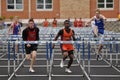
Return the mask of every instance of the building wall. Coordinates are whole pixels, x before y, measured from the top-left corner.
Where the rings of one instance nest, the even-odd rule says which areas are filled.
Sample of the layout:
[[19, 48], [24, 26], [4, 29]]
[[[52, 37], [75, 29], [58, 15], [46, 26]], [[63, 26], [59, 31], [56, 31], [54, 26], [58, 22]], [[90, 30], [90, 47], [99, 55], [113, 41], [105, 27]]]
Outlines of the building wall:
[[89, 18], [90, 16], [90, 0], [60, 0], [60, 18], [69, 18], [67, 17], [74, 18], [74, 17], [78, 18], [82, 17], [83, 18]]
[[57, 0], [53, 0], [53, 10], [51, 11], [36, 11], [36, 0], [31, 0], [31, 4], [32, 2], [31, 6], [32, 4], [31, 11], [32, 9], [31, 13], [31, 17], [38, 19], [36, 18], [43, 18], [41, 19], [46, 18], [52, 18], [57, 17], [55, 18], [60, 18], [60, 3], [59, 2], [61, 1]]
[[[119, 11], [119, 3], [120, 5], [119, 0], [114, 0], [114, 9], [112, 10], [101, 10], [101, 14], [105, 15], [107, 18], [117, 18]], [[96, 1], [98, 0], [90, 0], [90, 17], [94, 16], [96, 8], [97, 8], [97, 2]]]
[[28, 18], [28, 0], [23, 0], [24, 2], [24, 7], [23, 11], [7, 11], [7, 7], [6, 0], [1, 0], [1, 4], [2, 8], [1, 9], [2, 13], [1, 11], [2, 16], [7, 16], [5, 17], [9, 19], [10, 16], [19, 16], [20, 18], [24, 18], [24, 19]]
[[[59, 0], [53, 0], [53, 10], [51, 11], [36, 11], [36, 0], [31, 0], [31, 11], [30, 15], [32, 15], [30, 17], [36, 18], [37, 19], [42, 18], [40, 19], [45, 18], [54, 18], [52, 17], [60, 18], [60, 5]], [[29, 0], [23, 0], [24, 2], [24, 7], [23, 11], [7, 11], [6, 4], [6, 0], [2, 0], [2, 6], [1, 4], [2, 8], [2, 14], [1, 12], [2, 16], [6, 16], [6, 18], [9, 18], [11, 16], [19, 16], [20, 18], [27, 19], [29, 18], [29, 4]]]
[[[53, 10], [51, 11], [36, 11], [36, 0], [31, 0], [31, 14], [30, 14], [31, 16], [30, 17], [37, 18], [35, 19], [51, 18], [55, 17], [60, 18], [69, 18], [67, 17], [74, 18], [74, 17], [78, 18], [82, 17], [83, 18], [89, 18], [93, 16], [94, 16], [94, 12], [97, 7], [96, 6], [97, 2], [96, 1], [98, 0], [53, 0]], [[20, 18], [27, 19], [29, 18], [29, 5], [29, 0], [23, 0], [24, 2], [24, 7], [23, 11], [7, 11], [7, 10], [6, 0], [1, 0], [1, 13], [0, 15], [5, 16], [7, 17], [5, 18], [9, 18], [11, 16], [19, 16]], [[114, 4], [114, 10], [102, 10], [101, 13], [105, 15], [108, 18], [117, 18], [119, 11], [119, 0], [113, 0], [115, 1]], [[114, 15], [111, 15], [112, 14]]]
[[0, 1], [0, 17], [1, 15], [1, 0]]

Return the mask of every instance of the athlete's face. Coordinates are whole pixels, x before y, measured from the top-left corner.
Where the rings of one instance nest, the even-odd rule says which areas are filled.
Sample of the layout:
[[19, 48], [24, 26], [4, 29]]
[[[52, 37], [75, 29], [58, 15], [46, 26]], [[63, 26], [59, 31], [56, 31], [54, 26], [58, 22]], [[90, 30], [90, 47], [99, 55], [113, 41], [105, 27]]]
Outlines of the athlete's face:
[[65, 22], [65, 24], [64, 22], [65, 28], [69, 28], [69, 22]]
[[31, 29], [34, 28], [34, 23], [35, 22], [31, 21], [29, 22], [29, 26]]
[[14, 19], [15, 22], [18, 22], [19, 20], [16, 16]]
[[96, 17], [99, 18], [100, 14], [101, 13], [96, 12]]

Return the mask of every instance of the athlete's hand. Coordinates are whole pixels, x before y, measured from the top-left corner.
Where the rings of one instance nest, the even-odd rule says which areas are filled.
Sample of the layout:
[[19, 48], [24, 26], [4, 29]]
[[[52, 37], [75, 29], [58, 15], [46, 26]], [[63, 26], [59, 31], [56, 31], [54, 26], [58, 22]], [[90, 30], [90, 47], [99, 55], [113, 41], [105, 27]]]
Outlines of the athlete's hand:
[[27, 47], [31, 47], [31, 45], [29, 44], [27, 44]]
[[21, 32], [18, 32], [19, 35], [21, 35]]
[[89, 26], [88, 22], [85, 22], [85, 26], [88, 27]]

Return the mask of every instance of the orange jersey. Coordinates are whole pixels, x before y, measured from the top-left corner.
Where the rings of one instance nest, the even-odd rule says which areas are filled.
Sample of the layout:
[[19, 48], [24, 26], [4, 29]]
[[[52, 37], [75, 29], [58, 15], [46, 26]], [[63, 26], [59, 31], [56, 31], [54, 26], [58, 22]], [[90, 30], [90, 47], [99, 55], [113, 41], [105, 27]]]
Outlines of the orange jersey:
[[74, 22], [74, 27], [77, 27], [78, 21], [76, 19]]
[[[63, 35], [61, 36], [61, 40], [64, 41], [71, 41], [72, 39], [73, 33], [71, 29], [70, 28], [70, 32], [68, 34], [64, 28], [63, 30]], [[62, 44], [61, 48], [62, 46], [62, 50], [69, 51], [74, 50], [73, 44], [69, 43], [71, 44]]]
[[83, 27], [83, 22], [80, 20], [79, 20], [77, 25], [79, 26], [77, 27]]
[[43, 27], [48, 27], [49, 23], [48, 21], [44, 21], [43, 23]]
[[57, 27], [57, 20], [54, 20], [52, 23], [53, 28], [54, 27]]

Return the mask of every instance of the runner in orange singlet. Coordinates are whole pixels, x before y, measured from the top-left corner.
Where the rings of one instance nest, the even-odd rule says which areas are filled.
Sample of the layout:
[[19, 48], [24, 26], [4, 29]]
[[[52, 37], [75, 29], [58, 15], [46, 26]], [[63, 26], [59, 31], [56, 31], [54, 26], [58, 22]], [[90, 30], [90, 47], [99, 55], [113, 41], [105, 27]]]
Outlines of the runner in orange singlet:
[[[72, 45], [71, 43], [67, 44], [63, 43], [62, 45], [61, 43], [61, 48], [63, 55], [63, 59], [61, 60], [60, 67], [63, 67], [64, 66], [64, 62], [68, 56], [70, 59], [71, 60], [69, 60], [67, 68], [66, 67], [65, 72], [69, 73], [73, 73], [72, 72], [70, 69], [71, 64], [73, 63], [74, 54], [73, 50], [74, 51], [73, 43]], [[65, 20], [64, 22], [65, 28], [61, 29], [58, 33], [54, 40], [55, 42], [57, 40], [60, 35], [61, 37], [61, 41], [69, 41], [74, 40], [75, 42], [75, 35], [74, 31], [70, 28], [70, 24], [68, 20]], [[54, 45], [53, 43], [53, 47], [54, 49]]]

